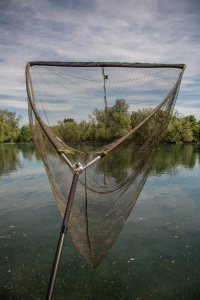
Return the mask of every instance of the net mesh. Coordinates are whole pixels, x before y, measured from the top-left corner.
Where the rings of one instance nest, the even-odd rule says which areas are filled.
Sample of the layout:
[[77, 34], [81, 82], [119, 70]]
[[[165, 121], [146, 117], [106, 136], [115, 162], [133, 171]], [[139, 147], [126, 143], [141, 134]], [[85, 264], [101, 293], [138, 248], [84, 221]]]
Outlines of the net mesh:
[[52, 63], [36, 62], [27, 64], [26, 71], [26, 77], [30, 122], [35, 143], [44, 163], [55, 198], [62, 216], [64, 215], [73, 176], [73, 171], [58, 153], [64, 153], [72, 164], [78, 161], [84, 166], [101, 153], [106, 154], [102, 159], [85, 170], [79, 177], [69, 222], [69, 233], [76, 247], [92, 267], [96, 268], [106, 256], [126, 221], [147, 179], [163, 140], [178, 94], [185, 65], [172, 65], [109, 63]]

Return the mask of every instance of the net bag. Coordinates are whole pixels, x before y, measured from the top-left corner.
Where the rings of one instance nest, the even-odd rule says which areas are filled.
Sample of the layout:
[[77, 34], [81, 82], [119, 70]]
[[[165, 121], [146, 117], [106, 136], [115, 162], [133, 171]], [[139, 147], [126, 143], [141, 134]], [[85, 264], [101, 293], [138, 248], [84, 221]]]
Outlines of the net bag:
[[112, 246], [131, 212], [147, 179], [162, 143], [178, 94], [183, 73], [187, 66], [181, 64], [171, 65], [163, 64], [117, 63], [29, 62], [26, 67], [26, 80], [30, 123], [35, 144], [41, 156], [58, 206], [62, 216], [64, 216], [68, 201], [68, 197], [74, 172], [79, 172], [79, 176], [69, 219], [68, 229], [75, 246], [93, 268], [97, 267], [105, 257]]

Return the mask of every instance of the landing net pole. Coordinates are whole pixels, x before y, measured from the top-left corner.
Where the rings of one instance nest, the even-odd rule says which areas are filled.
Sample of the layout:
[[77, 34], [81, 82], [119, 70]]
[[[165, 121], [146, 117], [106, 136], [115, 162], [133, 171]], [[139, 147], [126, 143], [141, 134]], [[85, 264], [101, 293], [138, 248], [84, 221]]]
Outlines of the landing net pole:
[[[58, 268], [61, 256], [63, 246], [65, 237], [66, 236], [67, 228], [71, 211], [71, 209], [73, 201], [77, 183], [79, 175], [85, 170], [92, 165], [97, 161], [106, 155], [102, 152], [101, 154], [90, 162], [84, 167], [81, 166], [80, 171], [78, 167], [75, 171], [74, 169], [74, 174], [67, 205], [62, 225], [59, 239], [56, 252], [52, 269], [50, 278], [46, 295], [45, 300], [51, 300], [53, 296], [53, 294]], [[60, 153], [64, 160], [73, 168], [73, 167], [70, 162], [62, 152]]]
[[47, 291], [45, 300], [50, 300], [52, 299], [55, 283], [56, 278], [59, 264], [61, 256], [63, 246], [65, 237], [66, 236], [67, 228], [71, 211], [71, 209], [73, 201], [77, 183], [79, 175], [79, 172], [75, 172], [73, 178], [67, 205], [63, 221], [62, 225], [59, 239], [53, 265], [51, 274]]

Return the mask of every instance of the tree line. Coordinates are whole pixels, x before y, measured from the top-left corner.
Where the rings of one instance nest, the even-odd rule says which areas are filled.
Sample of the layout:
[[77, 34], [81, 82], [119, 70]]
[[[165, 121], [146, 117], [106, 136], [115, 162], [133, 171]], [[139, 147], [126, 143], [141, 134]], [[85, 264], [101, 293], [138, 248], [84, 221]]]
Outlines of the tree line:
[[[59, 122], [54, 126], [52, 128], [57, 135], [64, 141], [78, 142], [83, 141], [90, 141], [103, 142], [105, 141], [110, 142], [124, 135], [146, 118], [152, 110], [151, 108], [141, 109], [141, 110], [129, 112], [129, 106], [124, 99], [117, 99], [112, 107], [107, 107], [106, 111], [104, 110], [94, 109], [92, 116], [90, 116], [88, 121], [83, 120], [79, 124], [73, 119], [65, 119]], [[200, 142], [200, 121], [197, 121], [194, 115], [183, 117], [176, 111], [175, 111], [172, 116], [166, 133], [164, 141], [168, 143], [187, 142]], [[0, 109], [0, 142], [28, 142], [32, 140], [31, 130], [29, 125], [23, 125], [20, 129], [19, 124], [22, 118], [21, 116], [16, 116], [16, 113]], [[162, 119], [164, 112], [160, 111], [150, 120], [149, 125], [140, 129], [140, 135], [142, 130], [145, 131], [143, 135], [147, 133], [150, 127], [159, 126], [159, 118]]]

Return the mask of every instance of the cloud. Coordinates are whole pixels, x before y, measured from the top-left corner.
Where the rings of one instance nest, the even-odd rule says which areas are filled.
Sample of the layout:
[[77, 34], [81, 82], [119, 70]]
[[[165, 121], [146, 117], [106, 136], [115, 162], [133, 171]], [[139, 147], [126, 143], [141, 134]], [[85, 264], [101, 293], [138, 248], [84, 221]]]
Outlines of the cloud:
[[200, 119], [200, 108], [196, 108], [196, 106], [194, 109], [194, 106], [192, 107], [176, 105], [175, 108], [176, 109], [177, 109], [179, 113], [180, 113], [184, 116], [195, 115], [195, 116], [199, 121]]
[[0, 50], [2, 54], [0, 64], [0, 79], [1, 83], [0, 94], [7, 95], [6, 100], [10, 108], [14, 104], [13, 100], [16, 99], [16, 105], [21, 105], [26, 96], [24, 70], [27, 62], [37, 60], [80, 61], [112, 61], [182, 63], [187, 63], [187, 68], [183, 78], [182, 92], [187, 92], [187, 98], [191, 92], [193, 100], [198, 100], [199, 86], [198, 82], [200, 77], [199, 67], [200, 63], [199, 8], [198, 1], [172, 0], [166, 1], [156, 0], [132, 1], [128, 0], [120, 1], [113, 0], [107, 1], [103, 0], [89, 1], [51, 1], [10, 0], [0, 2], [0, 16], [2, 21], [0, 31]]
[[28, 109], [28, 105], [27, 102], [23, 101], [14, 100], [8, 99], [0, 99], [0, 107], [11, 108], [26, 109]]

